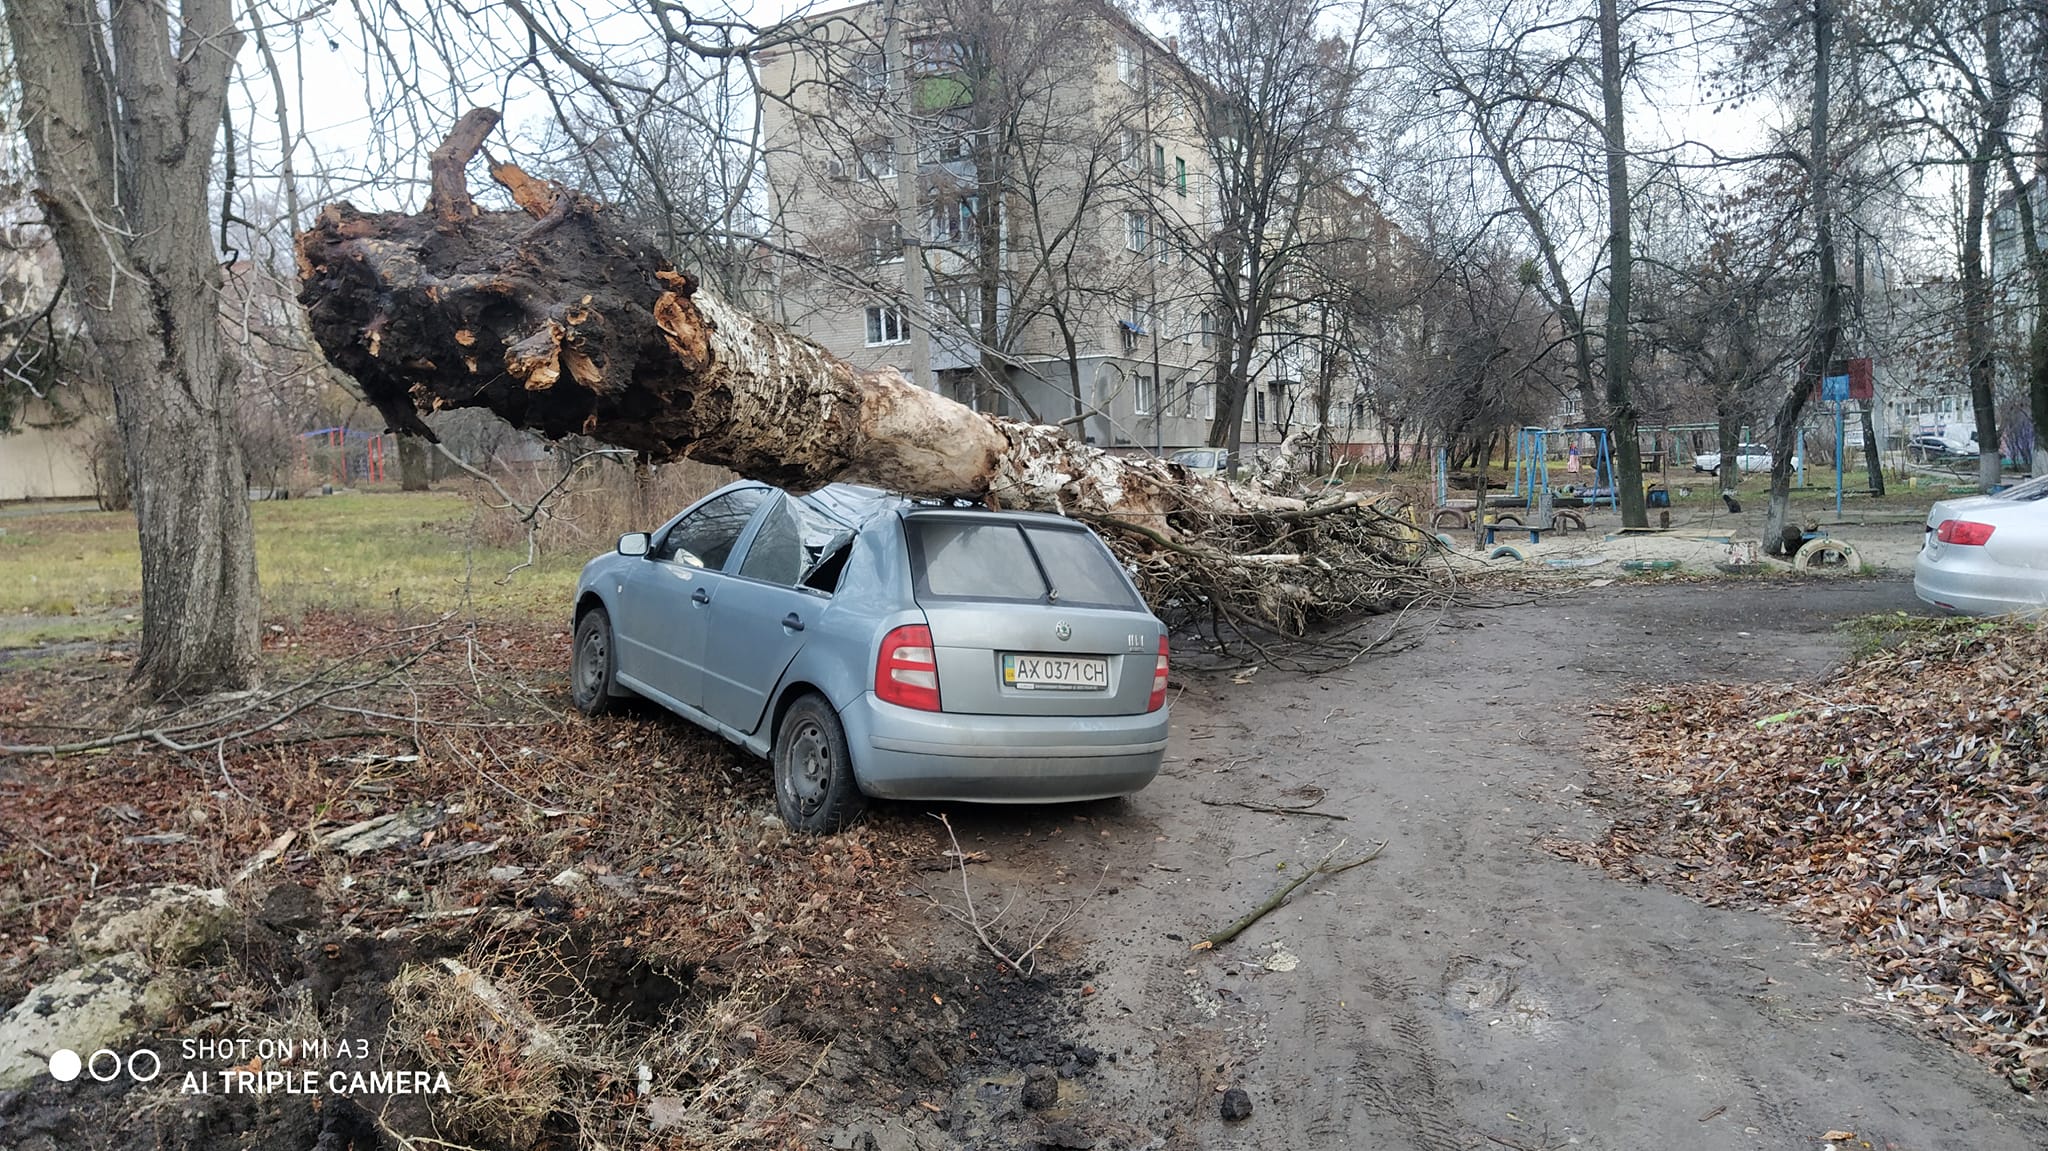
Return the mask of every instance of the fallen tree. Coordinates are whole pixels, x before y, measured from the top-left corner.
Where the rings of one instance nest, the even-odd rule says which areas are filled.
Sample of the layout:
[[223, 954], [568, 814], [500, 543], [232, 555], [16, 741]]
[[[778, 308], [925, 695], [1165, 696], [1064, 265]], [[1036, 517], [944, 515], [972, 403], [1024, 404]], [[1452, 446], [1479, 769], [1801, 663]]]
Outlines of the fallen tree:
[[1094, 522], [1136, 568], [1149, 599], [1162, 614], [1207, 618], [1225, 627], [1300, 635], [1317, 620], [1402, 607], [1442, 590], [1431, 539], [1413, 528], [1397, 497], [1350, 495], [1321, 502], [1240, 488], [1148, 456], [1119, 456], [1076, 442], [1059, 429], [988, 416], [913, 385], [892, 369], [862, 372], [808, 341], [716, 298], [648, 244], [613, 229], [602, 205], [575, 190], [535, 179], [509, 163], [489, 169], [520, 210], [480, 211], [468, 191], [463, 173], [499, 117], [480, 108], [467, 114], [432, 156], [432, 191], [423, 212], [367, 214], [343, 202], [327, 206], [296, 242], [302, 294], [315, 337], [329, 359], [356, 380], [394, 429], [434, 438], [420, 411], [478, 406], [552, 438], [581, 433], [661, 461], [685, 456], [798, 490], [849, 480], [910, 494], [1057, 512]]

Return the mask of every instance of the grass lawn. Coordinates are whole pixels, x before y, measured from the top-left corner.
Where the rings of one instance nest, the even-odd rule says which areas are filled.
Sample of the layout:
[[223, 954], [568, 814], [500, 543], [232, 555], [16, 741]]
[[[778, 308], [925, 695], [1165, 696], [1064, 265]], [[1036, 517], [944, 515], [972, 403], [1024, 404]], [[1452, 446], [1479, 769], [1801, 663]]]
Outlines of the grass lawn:
[[[367, 493], [252, 504], [265, 619], [291, 618], [316, 607], [377, 614], [414, 623], [451, 609], [485, 618], [542, 618], [563, 613], [585, 554], [543, 555], [537, 564], [506, 578], [506, 572], [525, 559], [524, 547], [492, 546], [491, 517], [500, 515], [453, 491], [425, 493]], [[80, 512], [0, 519], [0, 648], [119, 637], [139, 627], [140, 567], [134, 521], [131, 513]]]

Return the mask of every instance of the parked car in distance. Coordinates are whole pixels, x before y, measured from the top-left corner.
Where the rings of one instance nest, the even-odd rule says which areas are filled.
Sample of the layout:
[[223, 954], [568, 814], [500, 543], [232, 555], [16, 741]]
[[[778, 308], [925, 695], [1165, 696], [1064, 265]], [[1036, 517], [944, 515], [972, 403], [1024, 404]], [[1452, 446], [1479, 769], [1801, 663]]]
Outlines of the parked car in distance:
[[1169, 456], [1169, 461], [1188, 469], [1193, 474], [1199, 476], [1214, 476], [1227, 473], [1229, 468], [1229, 450], [1224, 448], [1204, 448], [1180, 449]]
[[[1738, 444], [1736, 462], [1737, 472], [1754, 472], [1769, 471], [1773, 463], [1773, 455], [1767, 444]], [[1722, 454], [1718, 451], [1697, 454], [1692, 461], [1696, 472], [1717, 474], [1722, 466]]]
[[1975, 459], [1980, 452], [1975, 440], [1962, 440], [1940, 435], [1919, 435], [1908, 438], [1906, 445], [1907, 458], [1920, 462], [1932, 462], [1944, 459], [1967, 458]]
[[1168, 733], [1166, 632], [1105, 545], [1085, 526], [1059, 516], [917, 503], [868, 488], [836, 484], [801, 497], [745, 480], [717, 490], [654, 531], [629, 533], [583, 568], [575, 597], [572, 682], [575, 705], [593, 716], [637, 693], [771, 761], [778, 812], [793, 829], [829, 832], [856, 818], [868, 798], [995, 802], [1078, 801], [1131, 794], [1155, 778]]
[[1988, 615], [2048, 609], [2048, 476], [2040, 476], [1993, 495], [1965, 497], [1935, 503], [1928, 514], [1922, 549], [1914, 565], [1915, 595], [1928, 604], [1959, 614]]

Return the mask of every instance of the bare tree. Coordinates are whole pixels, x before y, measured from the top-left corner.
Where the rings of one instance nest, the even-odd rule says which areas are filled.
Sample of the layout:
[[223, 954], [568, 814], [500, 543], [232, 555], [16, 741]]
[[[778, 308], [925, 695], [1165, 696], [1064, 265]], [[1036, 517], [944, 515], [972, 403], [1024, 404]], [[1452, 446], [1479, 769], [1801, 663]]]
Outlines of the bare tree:
[[1319, 240], [1306, 226], [1329, 189], [1343, 186], [1358, 148], [1357, 105], [1364, 92], [1364, 11], [1322, 0], [1174, 0], [1167, 6], [1179, 29], [1179, 49], [1189, 71], [1215, 183], [1204, 242], [1194, 247], [1211, 284], [1216, 330], [1216, 412], [1209, 436], [1211, 446], [1230, 447], [1233, 466], [1240, 460], [1242, 421], [1263, 338], [1274, 334], [1273, 317], [1285, 307], [1286, 284]]
[[[1540, 1], [1511, 7], [1498, 19], [1482, 19], [1458, 0], [1438, 0], [1394, 10], [1393, 29], [1413, 82], [1445, 93], [1455, 102], [1427, 124], [1471, 142], [1472, 151], [1500, 182], [1503, 215], [1520, 222], [1533, 244], [1532, 282], [1556, 317], [1587, 418], [1608, 425], [1613, 434], [1624, 523], [1646, 525], [1630, 347], [1634, 188], [1629, 176], [1624, 94], [1643, 55], [1632, 46], [1625, 61], [1621, 41], [1627, 15], [1611, 0], [1602, 0], [1592, 18]], [[1604, 294], [1605, 319], [1597, 324], [1589, 314], [1596, 291]], [[1444, 162], [1461, 166], [1472, 162], [1464, 153], [1451, 153]], [[1603, 230], [1594, 220], [1604, 215], [1604, 241], [1593, 241]]]
[[1701, 384], [1717, 423], [1718, 451], [1723, 462], [1736, 459], [1743, 426], [1751, 419], [1763, 390], [1796, 355], [1805, 336], [1802, 225], [1804, 218], [1803, 173], [1788, 164], [1760, 174], [1753, 182], [1704, 206], [1691, 218], [1667, 219], [1664, 234], [1645, 258], [1654, 271], [1641, 312], [1648, 344], [1672, 357]]
[[240, 687], [254, 678], [257, 649], [257, 581], [235, 413], [239, 373], [222, 351], [217, 313], [221, 276], [213, 247], [208, 186], [231, 70], [244, 38], [229, 0], [187, 0], [175, 13], [138, 0], [117, 0], [105, 6], [80, 0], [9, 0], [6, 21], [16, 47], [23, 121], [38, 175], [37, 195], [63, 255], [70, 290], [80, 295], [88, 329], [107, 360], [135, 501], [142, 555], [143, 635], [135, 674], [160, 695]]

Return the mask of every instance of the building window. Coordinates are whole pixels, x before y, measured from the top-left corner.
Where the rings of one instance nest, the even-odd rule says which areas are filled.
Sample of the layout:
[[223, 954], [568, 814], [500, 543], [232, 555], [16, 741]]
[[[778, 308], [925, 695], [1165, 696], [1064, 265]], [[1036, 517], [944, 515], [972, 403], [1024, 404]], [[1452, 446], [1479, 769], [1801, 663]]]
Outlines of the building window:
[[928, 302], [939, 316], [958, 321], [971, 328], [979, 322], [978, 294], [973, 283], [960, 282], [936, 285], [928, 293]]
[[1255, 427], [1263, 426], [1265, 422], [1267, 409], [1265, 392], [1254, 387], [1253, 392], [1254, 401], [1252, 419]]
[[886, 57], [879, 50], [860, 53], [854, 61], [855, 80], [859, 88], [870, 93], [882, 93], [887, 91], [889, 79]]
[[1199, 318], [1199, 330], [1200, 346], [1205, 349], [1213, 347], [1215, 343], [1216, 331], [1214, 314], [1207, 310], [1203, 310]]
[[958, 38], [946, 36], [928, 36], [913, 39], [910, 48], [910, 67], [913, 74], [923, 76], [944, 74], [960, 71], [965, 57], [963, 45]]
[[1149, 239], [1149, 222], [1145, 213], [1136, 211], [1126, 211], [1126, 241], [1127, 249], [1134, 252], [1143, 253], [1147, 250]]
[[1157, 411], [1158, 398], [1154, 376], [1147, 374], [1136, 375], [1135, 414], [1144, 415]]
[[1182, 197], [1186, 197], [1188, 190], [1188, 178], [1187, 163], [1184, 157], [1176, 157], [1175, 161], [1177, 194]]
[[1120, 341], [1124, 351], [1129, 352], [1137, 350], [1140, 344], [1140, 338], [1148, 334], [1153, 322], [1151, 302], [1140, 297], [1134, 297], [1129, 318], [1119, 321]]
[[1142, 84], [1142, 71], [1140, 58], [1136, 49], [1132, 45], [1119, 43], [1116, 47], [1116, 66], [1118, 79], [1127, 85], [1136, 88]]
[[860, 145], [858, 156], [861, 175], [866, 178], [875, 179], [893, 177], [896, 173], [892, 142], [885, 140], [870, 140]]
[[1139, 163], [1143, 148], [1143, 136], [1140, 130], [1126, 127], [1122, 132], [1121, 160], [1126, 164], [1134, 166]]
[[1202, 395], [1202, 414], [1205, 419], [1214, 420], [1216, 413], [1215, 401], [1216, 397], [1215, 386], [1211, 384], [1203, 384], [1200, 388]]
[[976, 215], [978, 207], [978, 197], [969, 196], [951, 204], [940, 204], [933, 208], [929, 224], [930, 237], [934, 242], [955, 243], [965, 240], [972, 241], [976, 234]]
[[1166, 154], [1163, 145], [1156, 143], [1153, 147], [1153, 166], [1155, 178], [1159, 183], [1164, 184], [1166, 177]]
[[917, 133], [920, 162], [937, 163], [973, 159], [973, 131], [971, 127], [955, 118], [949, 117]]
[[903, 257], [902, 233], [899, 226], [893, 222], [871, 225], [864, 230], [863, 243], [868, 261], [873, 264], [882, 264], [900, 261]]
[[866, 346], [877, 346], [901, 343], [908, 341], [908, 326], [903, 312], [900, 308], [885, 306], [869, 306], [866, 310]]

